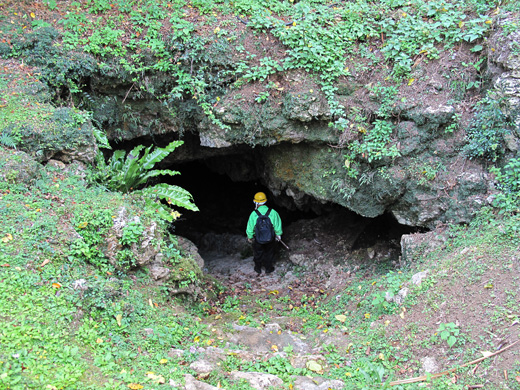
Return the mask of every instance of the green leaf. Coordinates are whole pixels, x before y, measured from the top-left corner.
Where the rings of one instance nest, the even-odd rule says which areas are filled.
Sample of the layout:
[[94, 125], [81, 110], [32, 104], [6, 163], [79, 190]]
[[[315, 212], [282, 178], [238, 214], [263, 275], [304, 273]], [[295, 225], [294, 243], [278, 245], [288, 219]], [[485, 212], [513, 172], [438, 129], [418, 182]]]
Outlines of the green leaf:
[[141, 165], [144, 169], [148, 170], [153, 168], [156, 163], [161, 161], [177, 148], [179, 146], [183, 144], [183, 141], [173, 141], [168, 145], [164, 148], [157, 148], [151, 153], [149, 153], [150, 147], [145, 154], [141, 159]]
[[109, 143], [108, 139], [106, 135], [102, 130], [95, 128], [93, 128], [93, 134], [100, 148], [112, 149]]
[[192, 201], [192, 195], [186, 190], [180, 187], [163, 183], [161, 183], [154, 186], [146, 188], [140, 191], [143, 194], [148, 196], [157, 197], [168, 201], [172, 204], [181, 207], [185, 208], [192, 211], [200, 211], [197, 207]]
[[448, 345], [451, 347], [455, 344], [457, 340], [455, 336], [450, 336], [447, 341]]
[[307, 370], [308, 369], [311, 371], [319, 373], [323, 371], [323, 367], [317, 362], [313, 360], [311, 360], [306, 363]]

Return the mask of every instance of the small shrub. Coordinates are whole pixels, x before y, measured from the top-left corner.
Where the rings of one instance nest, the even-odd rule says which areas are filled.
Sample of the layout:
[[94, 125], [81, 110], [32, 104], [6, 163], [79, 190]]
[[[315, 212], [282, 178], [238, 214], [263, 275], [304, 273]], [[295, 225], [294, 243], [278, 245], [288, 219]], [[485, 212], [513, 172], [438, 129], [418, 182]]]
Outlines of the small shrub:
[[356, 157], [360, 157], [364, 159], [369, 163], [381, 160], [386, 157], [393, 158], [400, 156], [399, 150], [398, 150], [396, 145], [389, 145], [394, 126], [391, 122], [382, 120], [376, 120], [372, 129], [368, 130], [364, 129], [357, 130], [362, 133], [363, 137], [362, 141], [355, 141], [350, 144], [349, 147], [351, 153], [349, 160], [353, 161]]
[[503, 138], [509, 125], [508, 118], [501, 106], [501, 101], [496, 99], [491, 93], [487, 96], [477, 103], [474, 119], [470, 127], [467, 131], [467, 137], [468, 143], [464, 148], [465, 154], [470, 158], [483, 158], [491, 161], [495, 161], [503, 155], [504, 148], [503, 145], [504, 140]]
[[[160, 183], [149, 187], [145, 187], [152, 178], [163, 175], [176, 175], [180, 172], [169, 170], [161, 170], [153, 169], [156, 163], [161, 161], [183, 143], [182, 141], [174, 141], [163, 148], [156, 148], [152, 145], [146, 148], [142, 145], [138, 145], [129, 154], [124, 150], [116, 150], [107, 163], [101, 153], [97, 156], [97, 169], [91, 174], [91, 180], [99, 182], [111, 190], [124, 192], [137, 191], [145, 197], [147, 207], [158, 211], [158, 216], [171, 222], [179, 214], [172, 211], [166, 206], [156, 200], [161, 199], [172, 205], [182, 207], [194, 211], [199, 211], [192, 201], [192, 195], [183, 188], [165, 183]], [[140, 154], [144, 148], [144, 154]]]
[[121, 244], [126, 245], [130, 245], [138, 242], [140, 237], [144, 231], [144, 227], [141, 222], [135, 221], [130, 221], [122, 230]]
[[441, 338], [439, 339], [446, 341], [449, 347], [453, 347], [456, 343], [458, 339], [460, 334], [460, 330], [455, 323], [442, 323], [440, 324], [436, 334]]
[[497, 186], [501, 191], [495, 198], [493, 202], [494, 206], [500, 209], [500, 213], [509, 212], [518, 212], [520, 208], [520, 158], [513, 158], [501, 169], [493, 167], [489, 170], [496, 175]]

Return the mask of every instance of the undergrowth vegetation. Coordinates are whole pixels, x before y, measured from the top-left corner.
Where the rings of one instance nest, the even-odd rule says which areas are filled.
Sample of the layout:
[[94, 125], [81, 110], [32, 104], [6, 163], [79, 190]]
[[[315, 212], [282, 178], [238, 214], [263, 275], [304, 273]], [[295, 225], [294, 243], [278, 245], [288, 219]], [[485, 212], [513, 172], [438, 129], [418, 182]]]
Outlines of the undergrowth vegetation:
[[[314, 75], [329, 104], [333, 124], [347, 115], [336, 96], [338, 79], [359, 71], [356, 60], [365, 67], [390, 67], [389, 77], [398, 81], [410, 75], [415, 60], [422, 57], [426, 61], [438, 58], [441, 51], [452, 50], [461, 43], [471, 43], [475, 52], [483, 51], [481, 41], [493, 24], [493, 14], [500, 2], [395, 1], [387, 0], [374, 3], [361, 1], [336, 3], [321, 0], [252, 2], [244, 1], [230, 3], [226, 1], [188, 2], [184, 0], [140, 1], [133, 0], [100, 0], [80, 2], [44, 2], [42, 9], [22, 10], [15, 7], [3, 17], [2, 30], [7, 39], [0, 43], [0, 54], [4, 57], [24, 57], [29, 64], [41, 67], [41, 78], [54, 88], [57, 96], [87, 103], [88, 81], [95, 74], [116, 76], [132, 81], [137, 89], [170, 105], [174, 114], [175, 110], [174, 100], [181, 98], [193, 99], [209, 119], [223, 128], [228, 128], [215, 115], [212, 108], [224, 88], [232, 88], [253, 80], [265, 81], [269, 75], [301, 68]], [[268, 33], [285, 46], [285, 55], [265, 55], [261, 58], [244, 47], [243, 27], [257, 33]], [[140, 76], [148, 72], [163, 72], [171, 78], [170, 85], [163, 90], [156, 90]], [[55, 12], [62, 14], [56, 23], [50, 23]], [[195, 13], [202, 16], [196, 21], [189, 17]], [[370, 55], [379, 49], [384, 57]], [[220, 22], [215, 15], [222, 15]]]

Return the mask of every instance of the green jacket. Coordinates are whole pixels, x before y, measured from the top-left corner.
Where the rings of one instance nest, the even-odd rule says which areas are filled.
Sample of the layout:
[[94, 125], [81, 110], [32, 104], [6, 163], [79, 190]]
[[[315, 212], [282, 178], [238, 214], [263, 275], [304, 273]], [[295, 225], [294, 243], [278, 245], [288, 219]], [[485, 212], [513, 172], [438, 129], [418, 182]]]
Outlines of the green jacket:
[[[282, 228], [282, 223], [279, 214], [272, 208], [269, 216], [274, 228], [275, 234], [280, 237], [283, 233]], [[258, 216], [254, 210], [250, 216], [247, 224], [246, 233], [248, 238], [251, 239], [254, 237], [254, 230]], [[268, 206], [262, 205], [257, 208], [259, 212], [264, 215], [267, 214]]]

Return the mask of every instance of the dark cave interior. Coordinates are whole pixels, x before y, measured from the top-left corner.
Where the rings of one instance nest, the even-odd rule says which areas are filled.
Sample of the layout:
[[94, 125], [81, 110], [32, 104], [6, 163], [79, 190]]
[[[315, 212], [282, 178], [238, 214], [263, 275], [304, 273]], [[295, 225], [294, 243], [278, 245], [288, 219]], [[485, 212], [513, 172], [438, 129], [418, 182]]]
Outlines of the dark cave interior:
[[[171, 178], [169, 183], [177, 185], [189, 191], [193, 196], [194, 200], [200, 211], [196, 212], [184, 210], [179, 210], [182, 215], [175, 223], [173, 227], [175, 233], [188, 238], [197, 244], [198, 237], [206, 233], [220, 234], [227, 233], [245, 236], [245, 231], [248, 218], [254, 207], [253, 198], [255, 193], [261, 191], [266, 193], [268, 200], [267, 205], [277, 210], [283, 222], [285, 232], [290, 231], [291, 224], [305, 220], [310, 221], [329, 214], [331, 223], [326, 229], [337, 234], [351, 226], [363, 226], [363, 230], [354, 244], [352, 249], [367, 248], [382, 242], [399, 242], [401, 235], [418, 231], [417, 228], [400, 225], [390, 213], [374, 218], [365, 218], [341, 206], [330, 203], [326, 204], [319, 203], [319, 207], [305, 211], [299, 210], [295, 207], [290, 209], [283, 205], [288, 205], [287, 196], [283, 194], [276, 196], [258, 178], [244, 181], [233, 180], [224, 173], [215, 172], [213, 159], [208, 159], [176, 164], [168, 168], [178, 170], [181, 174]], [[227, 157], [217, 157], [222, 160]]]
[[[272, 191], [266, 184], [262, 177], [262, 151], [260, 147], [251, 148], [244, 145], [223, 150], [201, 147], [198, 137], [192, 133], [183, 135], [184, 144], [155, 168], [177, 170], [181, 175], [161, 176], [161, 181], [182, 187], [191, 193], [195, 203], [200, 211], [196, 212], [180, 209], [181, 217], [171, 224], [171, 231], [192, 241], [199, 247], [201, 237], [207, 234], [217, 236], [227, 234], [244, 236], [248, 218], [254, 207], [253, 198], [255, 193], [260, 191], [266, 193], [268, 201], [267, 205], [277, 210], [281, 217], [284, 231], [284, 238], [290, 239], [287, 234], [300, 232], [302, 226], [309, 225], [320, 226], [321, 231], [331, 237], [356, 236], [351, 249], [369, 248], [377, 244], [389, 247], [400, 252], [399, 242], [402, 235], [422, 231], [420, 228], [402, 225], [389, 213], [373, 218], [366, 218], [336, 204], [323, 202], [309, 198], [304, 210], [299, 209], [294, 201], [283, 191]], [[129, 151], [138, 144], [148, 145], [157, 141], [146, 137], [113, 145], [115, 149], [125, 149]], [[164, 137], [161, 144], [169, 141]]]

